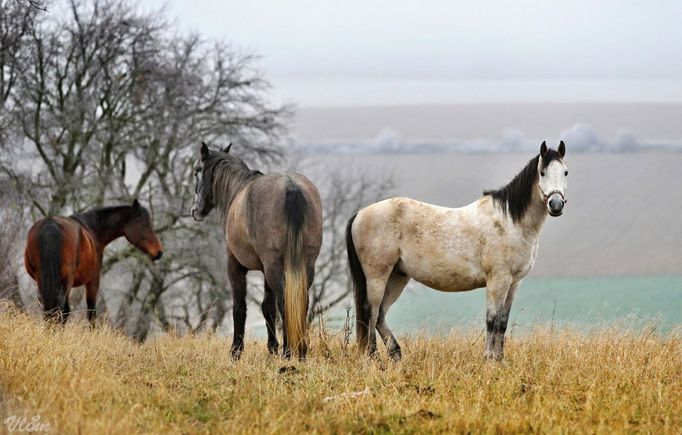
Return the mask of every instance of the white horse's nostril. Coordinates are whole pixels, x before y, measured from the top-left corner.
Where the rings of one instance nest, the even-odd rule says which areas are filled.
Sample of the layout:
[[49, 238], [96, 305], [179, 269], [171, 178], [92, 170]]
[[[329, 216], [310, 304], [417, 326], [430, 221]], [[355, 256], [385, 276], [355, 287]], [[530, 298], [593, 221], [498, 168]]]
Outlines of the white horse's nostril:
[[558, 195], [552, 195], [547, 203], [547, 207], [549, 212], [552, 216], [559, 216], [563, 213], [564, 202], [562, 198]]

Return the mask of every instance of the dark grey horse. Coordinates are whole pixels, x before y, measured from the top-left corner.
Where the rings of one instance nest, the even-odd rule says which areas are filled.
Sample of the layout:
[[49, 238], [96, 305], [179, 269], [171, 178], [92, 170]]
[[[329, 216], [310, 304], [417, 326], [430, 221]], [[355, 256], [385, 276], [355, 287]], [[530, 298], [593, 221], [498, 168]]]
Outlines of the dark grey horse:
[[268, 330], [268, 350], [275, 355], [278, 350], [275, 323], [277, 309], [283, 320], [283, 356], [289, 357], [292, 349], [298, 350], [299, 358], [304, 358], [307, 351], [306, 335], [308, 300], [308, 290], [314, 278], [315, 264], [322, 243], [322, 207], [318, 191], [311, 181], [302, 175], [291, 172], [265, 174], [248, 168], [242, 160], [229, 154], [230, 146], [220, 151], [212, 151], [202, 142], [201, 155], [195, 167], [196, 188], [194, 201], [191, 212], [194, 219], [200, 222], [214, 208], [218, 208], [225, 229], [228, 255], [227, 268], [233, 294], [234, 337], [231, 352], [235, 358], [239, 358], [244, 348], [243, 340], [246, 316], [246, 273], [250, 270], [263, 271], [265, 278], [265, 292], [262, 308]]

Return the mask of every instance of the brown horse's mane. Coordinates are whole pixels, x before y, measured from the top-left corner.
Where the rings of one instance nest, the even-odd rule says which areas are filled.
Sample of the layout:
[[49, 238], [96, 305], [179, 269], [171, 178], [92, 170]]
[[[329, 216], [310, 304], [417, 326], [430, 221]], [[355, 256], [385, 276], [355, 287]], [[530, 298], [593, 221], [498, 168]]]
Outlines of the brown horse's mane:
[[212, 191], [214, 203], [217, 208], [222, 221], [226, 220], [227, 213], [230, 205], [239, 191], [252, 181], [264, 174], [260, 171], [251, 169], [240, 159], [227, 153], [221, 151], [211, 152], [209, 157], [204, 164], [204, 170], [212, 174]]
[[[131, 205], [121, 205], [117, 206], [111, 206], [92, 209], [69, 216], [89, 229], [92, 233], [100, 238], [109, 238], [108, 235], [118, 233], [122, 227], [133, 215], [132, 213], [134, 209]], [[149, 212], [141, 206], [140, 211], [150, 220]]]

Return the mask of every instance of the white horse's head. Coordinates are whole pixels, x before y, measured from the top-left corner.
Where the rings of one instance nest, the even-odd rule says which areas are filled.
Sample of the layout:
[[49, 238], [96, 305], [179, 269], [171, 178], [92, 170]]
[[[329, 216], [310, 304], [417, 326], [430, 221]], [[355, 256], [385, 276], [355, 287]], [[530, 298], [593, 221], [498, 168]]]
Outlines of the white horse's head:
[[545, 142], [543, 141], [540, 152], [540, 158], [538, 162], [538, 186], [543, 199], [546, 205], [549, 214], [554, 217], [559, 216], [563, 213], [563, 209], [566, 202], [566, 194], [568, 171], [567, 166], [563, 159], [565, 155], [565, 145], [562, 140], [556, 151], [548, 148]]

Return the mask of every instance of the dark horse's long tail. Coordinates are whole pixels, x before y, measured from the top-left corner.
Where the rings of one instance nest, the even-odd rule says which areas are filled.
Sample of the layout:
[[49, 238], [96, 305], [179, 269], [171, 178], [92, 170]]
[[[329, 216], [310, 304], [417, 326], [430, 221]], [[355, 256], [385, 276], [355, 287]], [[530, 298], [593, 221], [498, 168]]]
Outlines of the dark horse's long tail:
[[40, 263], [40, 292], [42, 297], [44, 310], [46, 317], [52, 316], [58, 312], [64, 307], [65, 297], [65, 289], [61, 274], [62, 260], [62, 232], [57, 222], [52, 219], [47, 219], [40, 229], [38, 236]]
[[308, 300], [308, 288], [307, 261], [305, 237], [303, 227], [307, 210], [307, 202], [299, 186], [290, 181], [287, 186], [284, 207], [287, 223], [287, 242], [284, 252], [284, 314], [288, 343], [291, 349], [297, 350], [300, 356], [304, 356], [307, 348], [306, 339]]
[[353, 283], [354, 295], [356, 310], [356, 335], [357, 341], [361, 349], [366, 349], [368, 342], [368, 335], [369, 313], [367, 301], [367, 287], [366, 278], [356, 251], [352, 235], [352, 226], [357, 215], [356, 212], [348, 221], [346, 232], [346, 240], [348, 259]]

